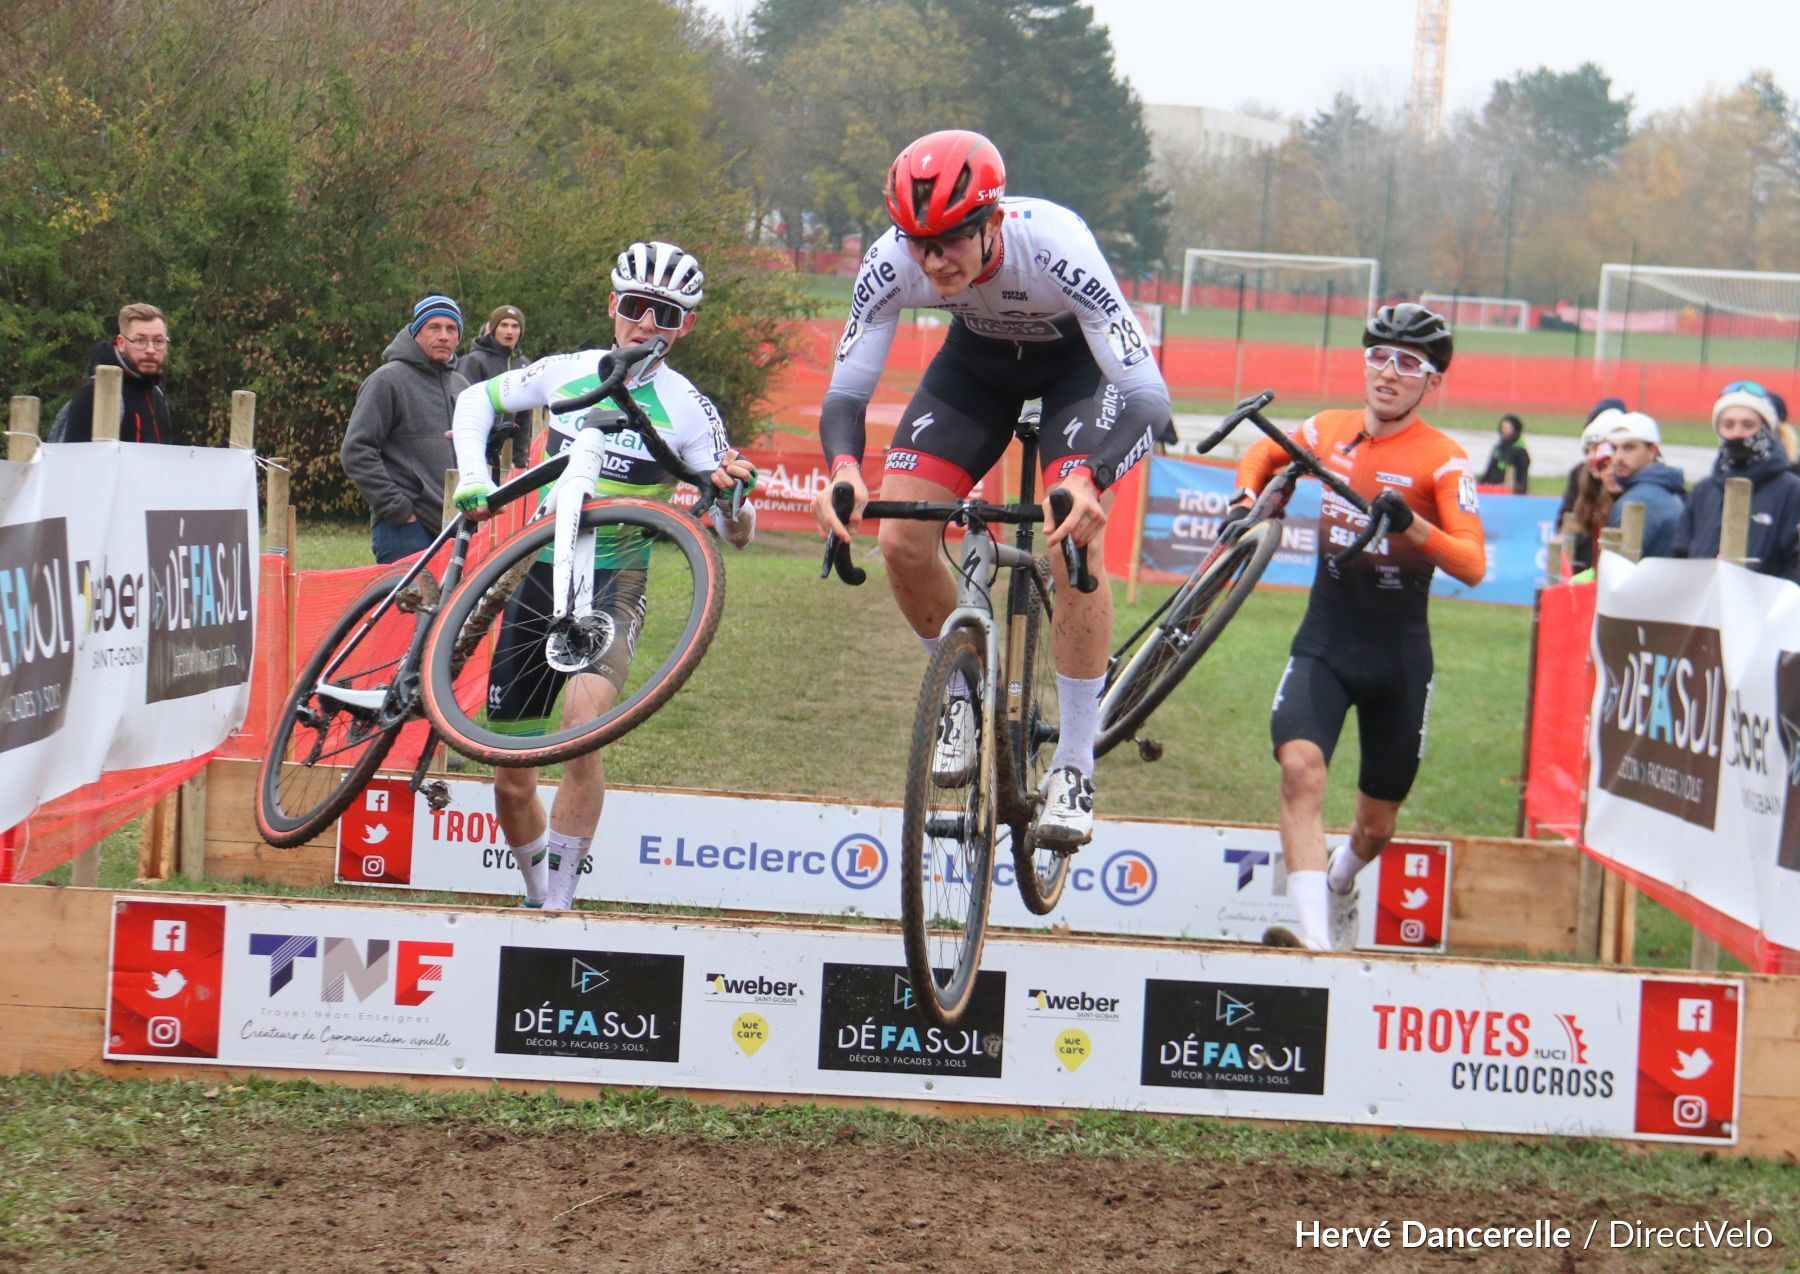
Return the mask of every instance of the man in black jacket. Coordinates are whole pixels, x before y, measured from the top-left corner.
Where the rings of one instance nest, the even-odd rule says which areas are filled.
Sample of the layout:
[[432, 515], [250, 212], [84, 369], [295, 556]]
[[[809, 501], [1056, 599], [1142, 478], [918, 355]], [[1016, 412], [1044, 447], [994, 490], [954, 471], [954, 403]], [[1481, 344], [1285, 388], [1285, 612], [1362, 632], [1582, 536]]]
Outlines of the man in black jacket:
[[[471, 386], [496, 377], [508, 371], [528, 366], [533, 360], [522, 350], [523, 314], [516, 306], [502, 305], [494, 310], [468, 352], [459, 359], [457, 368]], [[497, 483], [506, 477], [498, 471], [503, 442], [514, 441], [513, 462], [517, 468], [528, 467], [528, 452], [530, 444], [529, 417], [527, 413], [511, 413], [496, 422], [487, 442], [488, 463]]]
[[[119, 333], [109, 346], [96, 348], [94, 367], [115, 364], [123, 370], [121, 415], [118, 438], [126, 442], [175, 444], [179, 442], [162, 381], [169, 345], [167, 323], [161, 311], [153, 305], [133, 302], [119, 312]], [[59, 416], [49, 438], [53, 442], [86, 442], [92, 440], [95, 380], [91, 374]]]
[[1713, 408], [1713, 424], [1722, 441], [1712, 473], [1693, 486], [1676, 535], [1674, 555], [1700, 559], [1717, 557], [1721, 547], [1721, 519], [1725, 481], [1735, 477], [1748, 478], [1752, 484], [1747, 556], [1756, 572], [1800, 581], [1800, 478], [1789, 470], [1787, 457], [1775, 434], [1779, 418], [1772, 396], [1756, 382], [1741, 381], [1728, 384]]

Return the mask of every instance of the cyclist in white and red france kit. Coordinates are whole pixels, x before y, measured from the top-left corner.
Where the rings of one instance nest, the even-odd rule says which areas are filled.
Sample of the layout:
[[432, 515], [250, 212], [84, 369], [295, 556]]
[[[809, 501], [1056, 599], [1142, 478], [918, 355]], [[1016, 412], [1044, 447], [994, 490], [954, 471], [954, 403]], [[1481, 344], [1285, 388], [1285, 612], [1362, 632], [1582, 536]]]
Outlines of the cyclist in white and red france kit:
[[[890, 169], [884, 199], [894, 225], [865, 255], [821, 415], [821, 442], [835, 482], [849, 483], [857, 497], [847, 528], [834, 514], [829, 487], [814, 501], [817, 524], [847, 542], [869, 497], [860, 469], [865, 446], [864, 416], [905, 307], [930, 307], [951, 313], [948, 335], [903, 414], [884, 465], [883, 500], [944, 501], [963, 497], [1002, 456], [1025, 400], [1042, 398], [1039, 443], [1046, 493], [1063, 488], [1074, 499], [1071, 513], [1046, 539], [1052, 547], [1068, 536], [1089, 549], [1089, 569], [1103, 585], [1088, 595], [1069, 589], [1060, 553], [1050, 555], [1058, 588], [1053, 640], [1058, 674], [1061, 733], [1038, 826], [1039, 843], [1072, 850], [1092, 837], [1094, 746], [1100, 691], [1112, 638], [1112, 602], [1101, 552], [1111, 484], [1146, 454], [1170, 413], [1169, 391], [1092, 231], [1069, 209], [1041, 199], [1005, 197], [1005, 168], [996, 147], [979, 133], [951, 129], [923, 136], [901, 152]], [[884, 519], [878, 538], [897, 605], [929, 652], [955, 601], [954, 582], [940, 559], [936, 524]], [[932, 768], [945, 781], [972, 764], [973, 716], [968, 699], [954, 699], [947, 708]]]

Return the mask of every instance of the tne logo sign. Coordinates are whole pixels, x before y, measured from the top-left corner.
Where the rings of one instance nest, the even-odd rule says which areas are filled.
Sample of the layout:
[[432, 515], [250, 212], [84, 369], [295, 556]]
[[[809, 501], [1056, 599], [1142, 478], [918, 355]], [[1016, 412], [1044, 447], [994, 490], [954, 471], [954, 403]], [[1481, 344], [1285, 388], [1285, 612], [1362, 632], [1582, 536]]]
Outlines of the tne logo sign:
[[1595, 626], [1603, 693], [1598, 727], [1600, 782], [1604, 790], [1710, 830], [1714, 827], [1726, 693], [1718, 629], [1600, 616]]

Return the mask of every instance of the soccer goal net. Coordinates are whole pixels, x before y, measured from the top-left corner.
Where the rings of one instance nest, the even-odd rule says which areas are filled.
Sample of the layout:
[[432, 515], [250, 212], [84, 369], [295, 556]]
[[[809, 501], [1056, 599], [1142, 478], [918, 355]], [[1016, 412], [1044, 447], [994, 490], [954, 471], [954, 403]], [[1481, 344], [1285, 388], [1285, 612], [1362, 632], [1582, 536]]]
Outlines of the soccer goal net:
[[1622, 348], [1626, 334], [1648, 333], [1721, 336], [1790, 341], [1796, 340], [1796, 324], [1800, 322], [1800, 274], [1615, 263], [1603, 264], [1595, 318], [1595, 362], [1601, 366]]
[[1205, 308], [1235, 308], [1241, 299], [1258, 309], [1316, 309], [1325, 301], [1354, 298], [1363, 318], [1374, 311], [1378, 294], [1379, 266], [1374, 258], [1256, 252], [1207, 248], [1190, 248], [1185, 250], [1181, 310], [1186, 314], [1193, 305]]
[[1445, 317], [1453, 330], [1509, 331], [1524, 332], [1529, 331], [1530, 303], [1522, 298], [1515, 298], [1433, 293], [1425, 293], [1420, 296], [1419, 303]]

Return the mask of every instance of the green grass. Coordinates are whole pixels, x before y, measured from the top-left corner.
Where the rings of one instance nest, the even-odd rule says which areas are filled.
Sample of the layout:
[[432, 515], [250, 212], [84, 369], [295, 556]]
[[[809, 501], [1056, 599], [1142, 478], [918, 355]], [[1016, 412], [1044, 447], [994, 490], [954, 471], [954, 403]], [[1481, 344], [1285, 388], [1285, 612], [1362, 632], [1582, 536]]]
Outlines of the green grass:
[[[1333, 316], [1327, 329], [1323, 315], [1256, 311], [1252, 292], [1243, 316], [1242, 340], [1352, 349], [1360, 343], [1361, 325], [1347, 316]], [[1478, 331], [1465, 327], [1457, 333], [1457, 351], [1592, 359], [1594, 352], [1593, 333], [1526, 332]], [[1714, 337], [1705, 343], [1707, 365], [1788, 369], [1800, 364], [1800, 355], [1793, 341]], [[1194, 307], [1184, 315], [1178, 305], [1167, 305], [1164, 314], [1165, 335], [1231, 340], [1239, 335], [1237, 309], [1233, 307]], [[1699, 335], [1632, 333], [1623, 354], [1633, 360], [1700, 364], [1703, 344]], [[833, 318], [847, 313], [855, 281], [851, 276], [802, 275], [797, 278], [822, 317]]]

